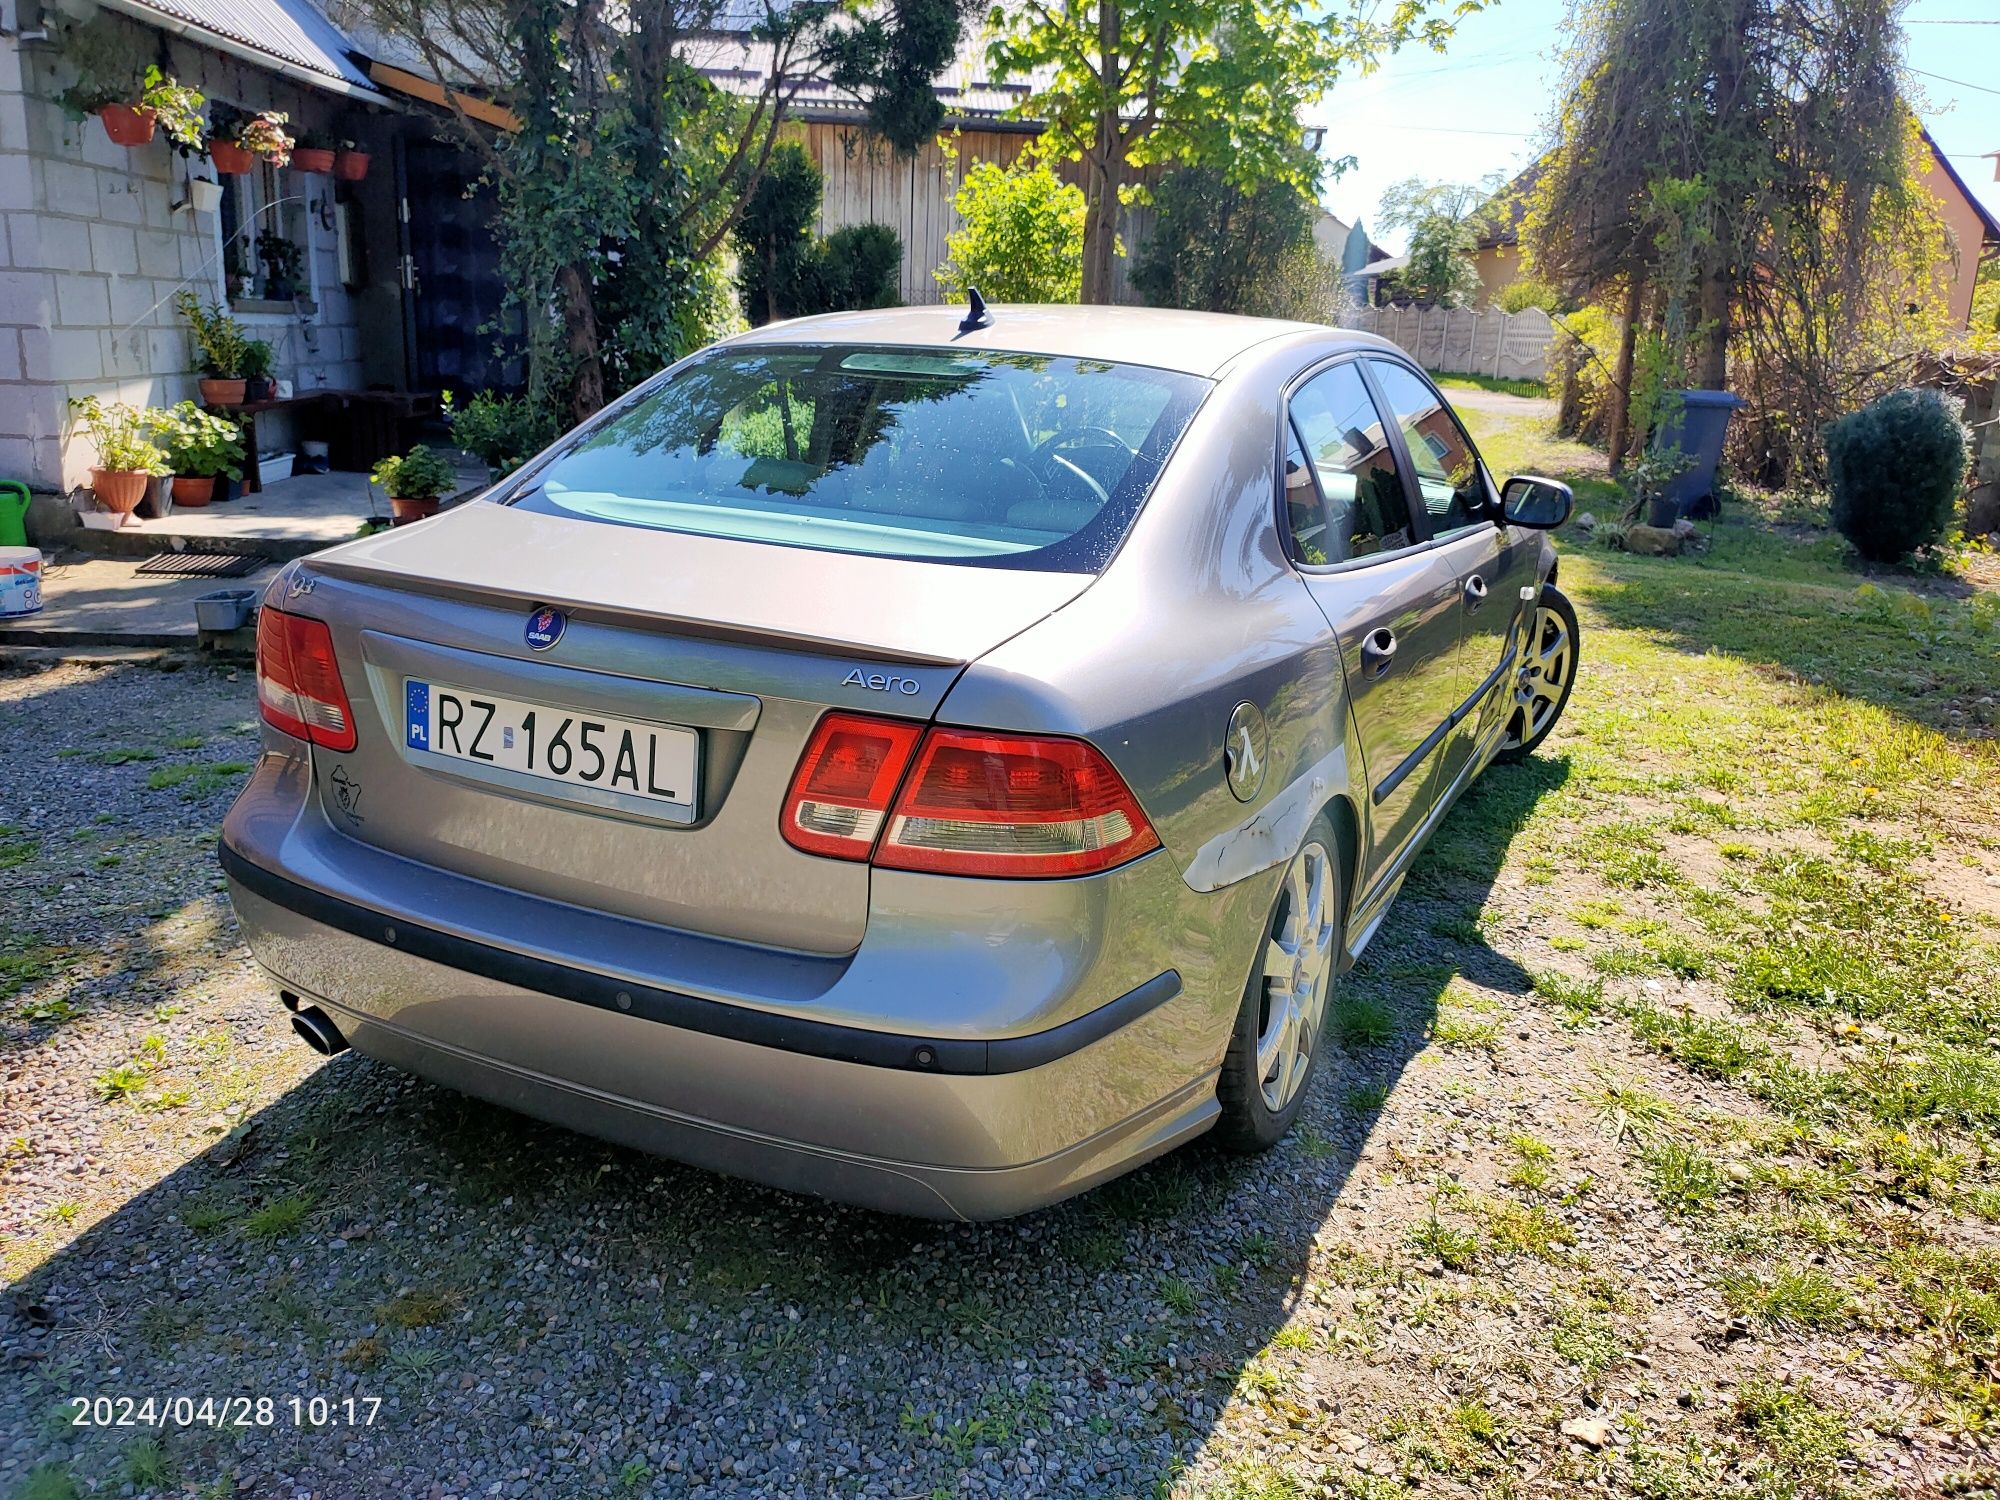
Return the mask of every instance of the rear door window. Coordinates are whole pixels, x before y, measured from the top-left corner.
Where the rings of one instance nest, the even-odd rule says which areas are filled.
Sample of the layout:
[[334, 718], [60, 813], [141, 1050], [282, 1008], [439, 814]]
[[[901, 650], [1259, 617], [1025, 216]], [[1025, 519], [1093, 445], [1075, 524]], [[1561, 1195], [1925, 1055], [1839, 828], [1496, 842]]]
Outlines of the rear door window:
[[1371, 367], [1401, 430], [1428, 519], [1429, 534], [1437, 537], [1488, 520], [1486, 482], [1478, 455], [1466, 431], [1438, 392], [1406, 366], [1371, 360]]
[[1198, 377], [1104, 361], [921, 348], [753, 346], [718, 349], [594, 426], [539, 472], [513, 504], [605, 522], [841, 551], [983, 565], [1094, 572], [1110, 559], [1210, 383]]
[[[1331, 564], [1408, 549], [1415, 540], [1403, 482], [1381, 417], [1355, 363], [1338, 364], [1311, 378], [1294, 393], [1290, 402], [1294, 449], [1309, 464], [1325, 508], [1308, 533], [1293, 520], [1294, 555], [1308, 565]], [[1288, 502], [1294, 491], [1289, 463], [1286, 481]]]

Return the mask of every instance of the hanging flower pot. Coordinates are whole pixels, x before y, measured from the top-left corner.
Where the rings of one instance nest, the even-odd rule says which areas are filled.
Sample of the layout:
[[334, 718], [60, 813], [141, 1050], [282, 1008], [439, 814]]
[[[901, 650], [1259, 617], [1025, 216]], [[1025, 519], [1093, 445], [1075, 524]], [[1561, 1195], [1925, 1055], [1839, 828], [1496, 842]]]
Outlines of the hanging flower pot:
[[216, 139], [209, 142], [209, 153], [218, 175], [243, 176], [251, 171], [254, 161], [253, 154], [238, 143]]
[[189, 184], [189, 202], [196, 213], [211, 214], [219, 210], [222, 197], [222, 188], [218, 182], [207, 178], [191, 178]]
[[172, 481], [172, 497], [175, 507], [198, 508], [207, 506], [213, 497], [216, 481], [216, 476], [176, 475]]
[[294, 148], [291, 158], [291, 166], [300, 173], [327, 174], [335, 168], [336, 152], [329, 148], [301, 147]]
[[151, 142], [156, 132], [157, 111], [152, 107], [121, 104], [106, 104], [97, 111], [109, 139], [115, 144], [129, 148], [141, 147]]
[[90, 471], [92, 489], [104, 510], [121, 515], [132, 513], [146, 496], [153, 475], [144, 470], [110, 470], [94, 468]]
[[336, 154], [334, 162], [334, 175], [340, 180], [353, 182], [365, 179], [370, 160], [370, 154], [360, 150], [343, 149]]

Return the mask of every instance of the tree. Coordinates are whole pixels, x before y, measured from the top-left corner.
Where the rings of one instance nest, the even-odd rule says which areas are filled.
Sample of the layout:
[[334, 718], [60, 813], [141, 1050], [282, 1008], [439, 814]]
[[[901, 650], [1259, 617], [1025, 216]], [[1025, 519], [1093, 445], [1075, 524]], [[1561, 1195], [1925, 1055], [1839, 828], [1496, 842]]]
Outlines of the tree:
[[1633, 395], [1632, 411], [1613, 411], [1612, 451], [1622, 451], [1625, 426], [1645, 432], [1647, 390], [1635, 373], [1653, 365], [1673, 384], [1723, 388], [1740, 362], [1739, 389], [1757, 392], [1747, 425], [1762, 478], [1818, 469], [1816, 431], [1858, 397], [1897, 339], [1929, 326], [1933, 258], [1944, 252], [1941, 233], [1915, 177], [1911, 119], [1898, 94], [1901, 0], [1589, 0], [1572, 11], [1567, 42], [1567, 95], [1522, 228], [1534, 271], [1576, 301], [1604, 301], [1622, 312], [1616, 387]]
[[[765, 64], [760, 90], [749, 98], [725, 94], [701, 77], [696, 58], [713, 54], [723, 0], [357, 0], [372, 25], [408, 45], [442, 86], [459, 139], [480, 157], [497, 190], [503, 266], [528, 334], [531, 399], [579, 422], [621, 390], [684, 353], [733, 315], [734, 295], [719, 256], [761, 180], [796, 96], [807, 85], [828, 84], [866, 103], [872, 121], [898, 150], [912, 150], [933, 133], [941, 116], [930, 81], [956, 54], [963, 0], [811, 0], [752, 0], [727, 6], [731, 26], [747, 27], [750, 54]], [[474, 95], [488, 97], [512, 111], [519, 128], [496, 129]]]
[[[1311, 274], [1300, 258], [1318, 264], [1312, 236], [1316, 204], [1282, 181], [1244, 189], [1209, 167], [1182, 167], [1165, 174], [1153, 195], [1156, 220], [1131, 276], [1133, 285], [1149, 305], [1262, 315], [1288, 315], [1300, 311], [1291, 294], [1298, 277]], [[1331, 269], [1319, 264], [1319, 276], [1331, 286]]]
[[1342, 66], [1366, 65], [1415, 36], [1441, 51], [1456, 18], [1479, 7], [1483, 0], [1401, 0], [1384, 10], [1371, 0], [1348, 0], [1347, 10], [1331, 10], [1306, 0], [1031, 0], [991, 7], [989, 59], [998, 78], [1035, 78], [1035, 91], [1017, 107], [1020, 114], [1044, 122], [1046, 138], [1060, 158], [1081, 161], [1086, 212], [1080, 297], [1091, 304], [1110, 301], [1120, 203], [1143, 198], [1142, 168], [1171, 165], [1209, 167], [1240, 188], [1281, 182], [1304, 194], [1316, 193], [1317, 162], [1301, 141], [1300, 111], [1327, 91]]
[[1497, 173], [1477, 184], [1429, 183], [1411, 177], [1386, 189], [1378, 211], [1384, 228], [1409, 232], [1408, 266], [1396, 274], [1396, 282], [1417, 300], [1452, 308], [1470, 303], [1481, 283], [1472, 259], [1487, 209], [1502, 181]]
[[1007, 168], [987, 161], [974, 162], [955, 196], [954, 206], [964, 225], [947, 239], [947, 260], [933, 274], [947, 293], [958, 298], [975, 286], [989, 300], [1036, 303], [1074, 303], [1079, 297], [1086, 212], [1084, 194], [1075, 186], [1062, 183], [1045, 161], [1031, 150]]

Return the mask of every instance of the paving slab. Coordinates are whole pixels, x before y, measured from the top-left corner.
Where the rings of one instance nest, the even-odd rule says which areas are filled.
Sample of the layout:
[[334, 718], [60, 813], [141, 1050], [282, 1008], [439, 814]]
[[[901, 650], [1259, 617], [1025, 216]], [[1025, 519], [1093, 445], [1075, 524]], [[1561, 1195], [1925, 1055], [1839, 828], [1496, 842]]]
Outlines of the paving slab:
[[[74, 538], [74, 546], [100, 556], [134, 557], [179, 550], [246, 553], [287, 560], [353, 538], [366, 521], [389, 519], [389, 502], [384, 492], [361, 473], [333, 472], [297, 476], [269, 484], [258, 493], [193, 509], [175, 506], [165, 518], [134, 516], [115, 531], [85, 531]], [[484, 487], [489, 481], [485, 468], [468, 463], [460, 466], [455, 498]]]
[[268, 562], [242, 578], [230, 579], [140, 576], [136, 559], [90, 557], [67, 552], [44, 566], [43, 609], [35, 615], [0, 620], [0, 647], [124, 646], [129, 647], [194, 647], [202, 643], [192, 605], [199, 595], [226, 588], [263, 589], [278, 564]]

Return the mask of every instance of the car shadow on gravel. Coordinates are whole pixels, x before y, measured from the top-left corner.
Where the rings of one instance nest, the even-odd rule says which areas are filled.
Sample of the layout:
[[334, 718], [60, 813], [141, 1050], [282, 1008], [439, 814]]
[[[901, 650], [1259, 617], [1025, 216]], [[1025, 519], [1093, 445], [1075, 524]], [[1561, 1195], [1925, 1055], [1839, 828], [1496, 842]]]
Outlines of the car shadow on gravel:
[[[12, 1493], [32, 1463], [63, 1465], [81, 1484], [123, 1485], [139, 1431], [68, 1426], [68, 1397], [179, 1394], [275, 1398], [273, 1425], [177, 1427], [154, 1435], [179, 1484], [232, 1483], [254, 1493], [613, 1495], [1156, 1495], [1197, 1458], [1235, 1392], [1255, 1397], [1271, 1344], [1313, 1288], [1344, 1264], [1401, 1250], [1340, 1200], [1386, 1097], [1435, 1035], [1453, 978], [1524, 992], [1528, 976], [1480, 942], [1476, 918], [1516, 832], [1569, 772], [1561, 758], [1490, 771], [1455, 810], [1341, 997], [1347, 1046], [1330, 1053], [1294, 1135], [1262, 1157], [1232, 1157], [1202, 1141], [1071, 1202], [1008, 1223], [957, 1225], [898, 1219], [757, 1188], [549, 1127], [348, 1055], [324, 1066], [200, 1156], [184, 1161], [26, 1277], [0, 1319], [0, 1431], [28, 1435], [0, 1452], [0, 1493]], [[291, 1397], [331, 1399], [323, 1426], [294, 1426]], [[372, 1425], [347, 1426], [347, 1399], [384, 1401]]]

